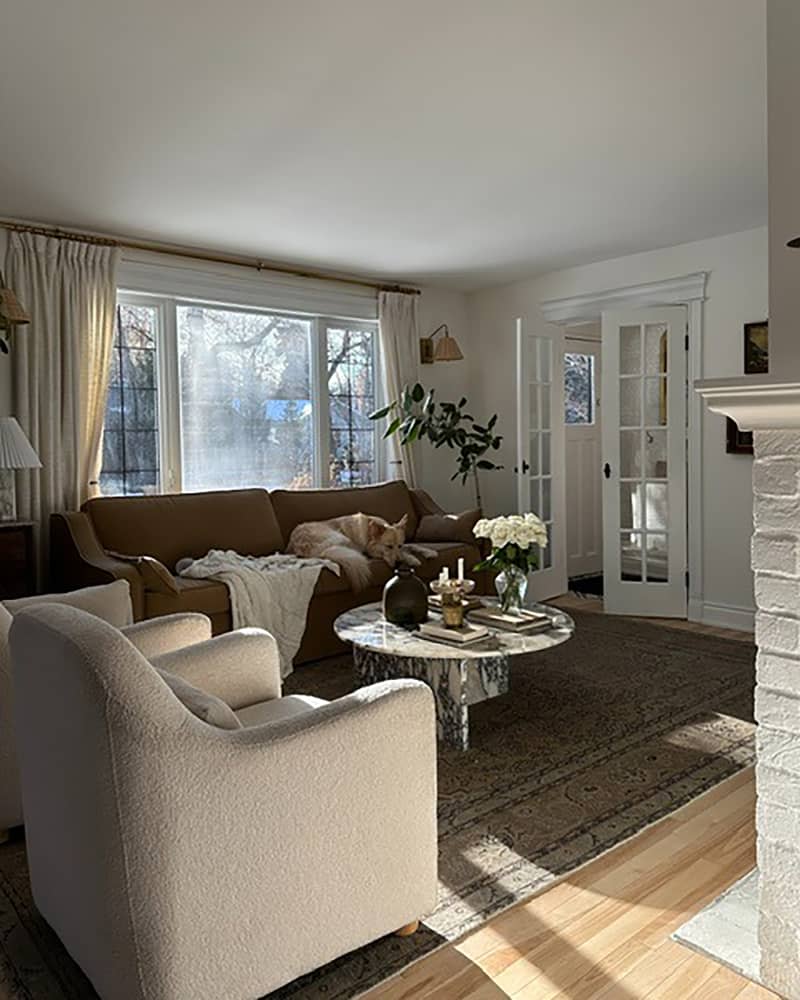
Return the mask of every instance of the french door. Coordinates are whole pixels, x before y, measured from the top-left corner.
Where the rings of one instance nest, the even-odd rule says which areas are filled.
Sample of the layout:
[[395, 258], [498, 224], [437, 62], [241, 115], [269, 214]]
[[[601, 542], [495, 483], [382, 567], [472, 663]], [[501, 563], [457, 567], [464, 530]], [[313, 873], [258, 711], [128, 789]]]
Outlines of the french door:
[[603, 371], [602, 388], [604, 606], [608, 613], [685, 618], [687, 609], [686, 566], [686, 310], [682, 307], [667, 307], [602, 314]]
[[565, 531], [561, 513], [564, 508], [563, 351], [561, 346], [562, 332], [554, 328], [552, 335], [528, 333], [525, 319], [516, 320], [517, 352], [517, 504], [519, 513], [534, 512], [546, 523], [549, 545], [539, 551], [539, 568], [529, 575], [529, 597], [539, 601], [564, 593], [566, 589]]

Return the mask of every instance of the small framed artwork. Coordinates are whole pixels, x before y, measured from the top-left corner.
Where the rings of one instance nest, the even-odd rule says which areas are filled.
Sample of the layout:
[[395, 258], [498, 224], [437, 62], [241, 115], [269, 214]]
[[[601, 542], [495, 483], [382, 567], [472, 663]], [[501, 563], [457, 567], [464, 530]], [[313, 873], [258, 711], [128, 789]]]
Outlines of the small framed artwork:
[[736, 422], [729, 416], [726, 420], [726, 453], [731, 454], [736, 454], [753, 455], [753, 431], [741, 431]]
[[761, 322], [748, 323], [744, 325], [744, 371], [745, 375], [756, 374], [767, 374], [769, 370], [768, 339], [768, 320]]

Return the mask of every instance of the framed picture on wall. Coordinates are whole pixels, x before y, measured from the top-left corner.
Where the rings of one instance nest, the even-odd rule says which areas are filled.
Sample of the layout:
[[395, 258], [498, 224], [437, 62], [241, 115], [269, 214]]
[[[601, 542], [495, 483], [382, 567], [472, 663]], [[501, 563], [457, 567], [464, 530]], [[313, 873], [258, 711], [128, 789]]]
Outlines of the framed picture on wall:
[[769, 370], [768, 339], [768, 320], [761, 322], [748, 323], [744, 325], [744, 371], [745, 375], [754, 374], [766, 374]]
[[[744, 324], [744, 371], [745, 375], [769, 373], [768, 336], [768, 320]], [[726, 418], [726, 453], [753, 455], [753, 435], [751, 431], [741, 431], [733, 419]]]

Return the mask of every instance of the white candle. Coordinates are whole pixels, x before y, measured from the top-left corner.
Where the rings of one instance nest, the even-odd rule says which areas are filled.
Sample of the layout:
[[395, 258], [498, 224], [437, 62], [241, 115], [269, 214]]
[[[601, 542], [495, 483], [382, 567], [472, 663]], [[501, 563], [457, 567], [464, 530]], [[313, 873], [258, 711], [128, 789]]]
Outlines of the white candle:
[[464, 577], [464, 567], [465, 563], [463, 557], [458, 559], [458, 581], [463, 583]]
[[446, 565], [442, 570], [442, 581], [445, 582], [449, 581], [449, 569]]

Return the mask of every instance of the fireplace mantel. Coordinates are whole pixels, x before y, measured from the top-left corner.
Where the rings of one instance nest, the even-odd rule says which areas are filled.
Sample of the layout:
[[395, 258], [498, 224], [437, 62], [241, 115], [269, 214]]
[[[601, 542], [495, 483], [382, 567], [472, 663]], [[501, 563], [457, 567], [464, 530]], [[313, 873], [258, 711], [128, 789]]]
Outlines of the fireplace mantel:
[[741, 430], [800, 429], [800, 382], [788, 382], [750, 375], [733, 378], [699, 380], [694, 383], [694, 387], [704, 400], [711, 411], [733, 418]]

